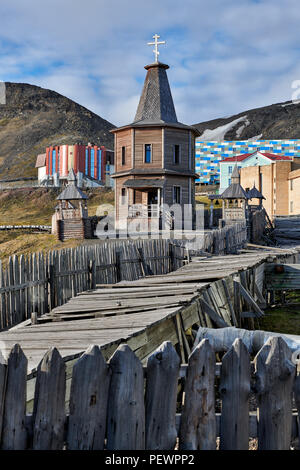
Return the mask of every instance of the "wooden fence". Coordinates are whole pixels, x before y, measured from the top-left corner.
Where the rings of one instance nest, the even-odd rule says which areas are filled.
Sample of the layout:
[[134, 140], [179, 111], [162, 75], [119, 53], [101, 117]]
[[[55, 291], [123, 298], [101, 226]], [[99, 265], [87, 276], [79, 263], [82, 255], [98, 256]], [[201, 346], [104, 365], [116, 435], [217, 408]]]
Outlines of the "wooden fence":
[[188, 364], [180, 367], [180, 360], [171, 342], [164, 342], [148, 359], [145, 368], [126, 344], [120, 345], [107, 364], [104, 359], [98, 346], [92, 346], [78, 359], [73, 368], [71, 386], [66, 398], [66, 382], [65, 363], [56, 349], [49, 350], [38, 367], [35, 388], [33, 414], [26, 414], [26, 384], [27, 360], [19, 345], [15, 345], [10, 354], [7, 363], [0, 363], [0, 448], [5, 449], [23, 449], [50, 450], [61, 449], [80, 450], [174, 450], [212, 450], [218, 448], [226, 450], [245, 450], [249, 448], [249, 438], [257, 438], [256, 444], [259, 450], [289, 450], [299, 436], [300, 392], [300, 376], [296, 374], [296, 367], [291, 358], [291, 351], [281, 337], [271, 337], [262, 347], [252, 363], [247, 349], [241, 339], [237, 339], [223, 357], [222, 363], [216, 363], [215, 352], [207, 339], [202, 340], [189, 357]]
[[0, 231], [4, 231], [13, 230], [11, 231], [20, 230], [31, 230], [45, 232], [51, 232], [51, 226], [43, 225], [0, 225]]
[[[30, 318], [32, 313], [43, 314], [62, 304], [80, 292], [95, 288], [96, 284], [116, 283], [122, 280], [136, 280], [144, 276], [166, 274], [179, 268], [184, 264], [185, 254], [185, 241], [159, 239], [141, 240], [112, 240], [105, 242], [82, 246], [72, 249], [67, 249], [10, 257], [7, 268], [3, 269], [0, 262], [0, 329], [6, 329]], [[244, 247], [246, 240], [246, 224], [239, 223], [232, 226], [204, 233], [204, 239], [203, 250], [211, 253], [218, 254], [236, 253], [238, 249]]]
[[226, 226], [224, 228], [216, 229], [209, 231], [204, 232], [203, 251], [221, 255], [228, 254], [236, 253], [238, 249], [243, 248], [247, 242], [247, 231], [246, 222], [241, 222]]
[[72, 297], [79, 293], [95, 287], [97, 283], [101, 284], [118, 282], [122, 280], [135, 280], [146, 275], [165, 274], [182, 266], [184, 262], [184, 248], [176, 245], [168, 240], [139, 240], [133, 241], [125, 240], [123, 241], [112, 241], [91, 245], [85, 245], [72, 249], [66, 249], [28, 255], [14, 256], [9, 258], [8, 266], [4, 269], [0, 266], [0, 323], [1, 329], [13, 326], [30, 318], [33, 312], [43, 314], [55, 307], [63, 304]]

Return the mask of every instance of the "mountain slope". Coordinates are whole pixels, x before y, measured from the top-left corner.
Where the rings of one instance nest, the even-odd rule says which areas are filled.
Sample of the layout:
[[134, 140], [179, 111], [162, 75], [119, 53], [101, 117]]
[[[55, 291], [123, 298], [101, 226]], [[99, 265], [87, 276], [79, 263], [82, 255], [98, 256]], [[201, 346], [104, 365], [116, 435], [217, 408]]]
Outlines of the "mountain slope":
[[296, 104], [288, 100], [287, 102], [275, 104], [242, 112], [236, 115], [225, 118], [221, 118], [196, 124], [193, 125], [202, 133], [201, 138], [204, 140], [239, 140], [258, 139], [262, 140], [275, 139], [293, 139], [300, 138], [300, 103]]
[[109, 131], [115, 126], [77, 103], [53, 91], [27, 84], [6, 82], [6, 105], [0, 105], [0, 179], [24, 176], [36, 176], [35, 161], [37, 154], [44, 153], [47, 146], [67, 143], [72, 144], [81, 142], [85, 144], [91, 142], [113, 148], [113, 137]]

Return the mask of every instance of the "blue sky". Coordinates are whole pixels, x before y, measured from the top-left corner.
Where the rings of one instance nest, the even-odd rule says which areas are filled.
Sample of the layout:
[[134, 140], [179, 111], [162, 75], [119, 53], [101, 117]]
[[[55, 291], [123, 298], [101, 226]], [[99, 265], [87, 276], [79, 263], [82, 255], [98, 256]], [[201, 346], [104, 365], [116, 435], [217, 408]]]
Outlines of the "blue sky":
[[300, 9], [299, 0], [176, 0], [42, 0], [0, 0], [0, 80], [30, 83], [54, 90], [76, 101], [117, 125], [127, 124], [133, 120], [146, 72], [143, 67], [153, 61], [152, 47], [145, 45], [151, 40], [154, 33], [160, 34], [162, 40], [166, 40], [166, 45], [160, 47], [160, 60], [171, 65], [168, 74], [179, 121], [189, 124], [231, 115], [248, 109], [292, 99], [292, 82], [300, 79]]

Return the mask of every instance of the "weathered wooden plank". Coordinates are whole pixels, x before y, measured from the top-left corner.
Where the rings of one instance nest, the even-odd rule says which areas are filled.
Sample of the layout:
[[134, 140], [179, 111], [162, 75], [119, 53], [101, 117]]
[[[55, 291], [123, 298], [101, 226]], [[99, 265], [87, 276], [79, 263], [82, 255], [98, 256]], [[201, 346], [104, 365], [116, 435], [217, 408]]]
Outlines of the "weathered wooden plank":
[[215, 380], [215, 354], [208, 340], [203, 340], [194, 350], [189, 358], [185, 387], [185, 399], [182, 412], [180, 432], [180, 450], [214, 450], [216, 447], [216, 430], [215, 407], [214, 382]]
[[217, 327], [221, 328], [229, 326], [227, 324], [220, 315], [217, 314], [209, 305], [209, 304], [203, 299], [200, 300], [201, 306], [204, 311], [216, 325]]
[[[256, 312], [258, 317], [263, 316], [264, 314], [264, 313], [257, 304], [254, 300], [252, 296], [250, 294], [244, 287], [241, 283], [239, 286], [239, 289], [240, 293], [250, 307], [252, 307], [255, 312]], [[233, 281], [236, 282], [238, 281]]]
[[222, 279], [222, 282], [225, 294], [227, 301], [233, 324], [233, 325], [237, 327], [238, 325], [234, 309], [232, 303], [227, 284], [226, 279]]
[[7, 365], [4, 359], [3, 358], [1, 352], [0, 355], [0, 440], [1, 442], [2, 427], [3, 423], [4, 411], [5, 396], [6, 392], [7, 374]]
[[146, 449], [151, 450], [174, 450], [177, 435], [175, 417], [176, 419], [176, 403], [180, 360], [171, 342], [165, 342], [148, 358], [147, 365], [146, 406]]
[[65, 406], [65, 389], [66, 385], [65, 380], [65, 364], [60, 354], [56, 348], [51, 348], [46, 354], [38, 366], [36, 383], [34, 400], [33, 419], [33, 449], [38, 450], [59, 450], [63, 448], [64, 442]]
[[2, 449], [7, 450], [24, 450], [27, 445], [27, 434], [25, 422], [26, 400], [26, 386], [27, 364], [27, 360], [20, 346], [17, 343], [13, 348], [8, 358], [7, 367], [7, 380], [4, 406], [4, 410], [2, 434]]
[[98, 346], [90, 346], [75, 364], [73, 368], [70, 397], [70, 411], [68, 427], [67, 444], [68, 449], [73, 450], [102, 450], [104, 446], [104, 441], [106, 429], [106, 423], [109, 385], [110, 381], [110, 371], [104, 359]]
[[292, 394], [295, 371], [295, 366], [291, 361], [291, 351], [283, 339], [279, 337], [270, 337], [255, 358], [256, 382], [256, 388], [258, 403], [259, 414], [258, 431], [258, 450], [289, 450], [291, 441], [292, 423]]
[[145, 447], [145, 417], [143, 369], [140, 362], [132, 351], [129, 346], [124, 344], [119, 346], [110, 361], [112, 373], [109, 392], [107, 431], [107, 450], [143, 450]]
[[300, 448], [300, 375], [298, 375], [295, 379], [294, 387], [294, 391], [295, 401], [298, 413], [298, 429], [299, 445]]
[[222, 400], [221, 426], [220, 437], [220, 450], [248, 450], [249, 446], [249, 406], [250, 384], [250, 357], [247, 349], [241, 339], [236, 339], [231, 347], [224, 356], [222, 360], [220, 383], [220, 392]]
[[183, 364], [185, 361], [185, 352], [183, 340], [182, 335], [183, 337], [181, 323], [180, 319], [179, 314], [176, 314], [174, 321], [176, 326], [177, 336], [179, 345], [181, 361]]

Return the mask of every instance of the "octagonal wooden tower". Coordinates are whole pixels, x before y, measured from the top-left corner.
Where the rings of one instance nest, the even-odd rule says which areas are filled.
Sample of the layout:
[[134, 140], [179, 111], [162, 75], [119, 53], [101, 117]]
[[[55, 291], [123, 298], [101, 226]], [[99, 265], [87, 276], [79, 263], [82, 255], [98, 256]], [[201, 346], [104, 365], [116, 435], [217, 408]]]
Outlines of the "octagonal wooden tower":
[[190, 126], [178, 122], [166, 71], [169, 67], [165, 64], [158, 62], [145, 66], [147, 74], [134, 121], [130, 124], [111, 130], [115, 137], [115, 190], [116, 212], [116, 228], [130, 230], [130, 226], [139, 224], [145, 230], [165, 228], [165, 224], [171, 225], [174, 221], [172, 217], [172, 205], [179, 204], [183, 212], [185, 205], [190, 205], [192, 217], [194, 216], [195, 184], [195, 137], [199, 135], [198, 130]]

